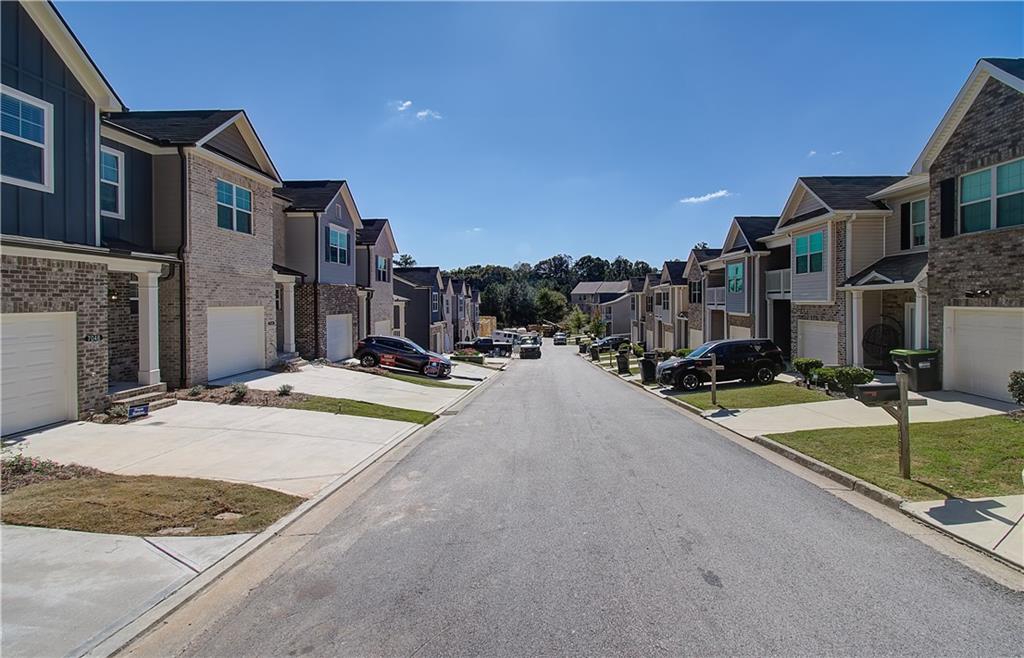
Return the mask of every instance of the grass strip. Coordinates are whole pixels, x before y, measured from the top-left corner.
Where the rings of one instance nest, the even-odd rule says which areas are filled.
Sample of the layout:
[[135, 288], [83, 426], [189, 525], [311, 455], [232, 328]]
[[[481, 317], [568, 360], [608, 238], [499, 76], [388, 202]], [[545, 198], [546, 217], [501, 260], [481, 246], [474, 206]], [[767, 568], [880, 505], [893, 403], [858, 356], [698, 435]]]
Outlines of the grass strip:
[[289, 408], [303, 410], [382, 419], [427, 425], [438, 417], [430, 412], [395, 407], [362, 401], [322, 396], [312, 396], [307, 399], [292, 404]]
[[708, 383], [695, 392], [675, 391], [668, 394], [703, 410], [720, 408], [735, 409], [756, 408], [832, 400], [821, 391], [807, 389], [790, 383], [775, 382], [767, 385], [733, 383], [719, 385], [717, 392], [717, 406], [712, 404], [710, 387]]

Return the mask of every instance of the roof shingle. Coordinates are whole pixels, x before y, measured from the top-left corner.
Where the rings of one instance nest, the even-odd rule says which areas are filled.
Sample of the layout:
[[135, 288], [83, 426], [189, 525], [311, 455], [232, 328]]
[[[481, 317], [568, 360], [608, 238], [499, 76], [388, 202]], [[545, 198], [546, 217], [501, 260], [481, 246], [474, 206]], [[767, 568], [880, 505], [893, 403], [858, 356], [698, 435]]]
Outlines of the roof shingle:
[[147, 138], [157, 143], [169, 145], [194, 145], [215, 130], [243, 111], [241, 110], [171, 110], [167, 111], [134, 111], [106, 114], [103, 118], [105, 122]]
[[341, 187], [346, 182], [343, 180], [307, 180], [303, 181], [283, 181], [283, 186], [273, 191], [278, 195], [291, 200], [292, 204], [287, 210], [294, 211], [324, 211], [336, 195]]

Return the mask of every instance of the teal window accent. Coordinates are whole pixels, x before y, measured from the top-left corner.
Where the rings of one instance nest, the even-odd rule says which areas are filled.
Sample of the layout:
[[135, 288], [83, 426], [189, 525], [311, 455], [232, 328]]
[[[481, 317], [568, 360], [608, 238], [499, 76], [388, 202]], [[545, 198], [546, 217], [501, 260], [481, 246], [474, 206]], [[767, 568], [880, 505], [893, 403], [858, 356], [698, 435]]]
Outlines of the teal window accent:
[[216, 183], [217, 189], [217, 223], [220, 228], [246, 233], [252, 233], [252, 192], [245, 188], [218, 179]]
[[926, 244], [927, 234], [927, 209], [926, 200], [922, 199], [911, 203], [910, 213], [911, 231], [911, 243], [912, 247], [922, 246]]
[[727, 285], [729, 292], [738, 293], [743, 291], [744, 265], [742, 262], [728, 264], [727, 269]]
[[348, 245], [348, 232], [344, 229], [332, 225], [328, 227], [328, 244], [326, 252], [326, 261], [341, 264], [348, 264], [349, 260]]
[[990, 168], [961, 177], [960, 186], [960, 233], [967, 233], [991, 229], [991, 216], [992, 172]]
[[823, 271], [823, 232], [817, 232], [809, 235], [796, 237], [794, 241], [795, 264], [796, 274], [803, 274]]
[[1024, 224], [1024, 159], [996, 167], [996, 227], [1012, 226]]

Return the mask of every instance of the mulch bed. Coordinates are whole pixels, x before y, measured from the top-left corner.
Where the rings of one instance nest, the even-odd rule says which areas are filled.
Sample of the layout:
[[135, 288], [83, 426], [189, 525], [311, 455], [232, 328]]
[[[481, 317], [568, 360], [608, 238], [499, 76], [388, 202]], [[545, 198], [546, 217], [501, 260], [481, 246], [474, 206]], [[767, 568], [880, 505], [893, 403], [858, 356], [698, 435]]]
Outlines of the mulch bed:
[[277, 407], [286, 408], [314, 397], [308, 394], [293, 392], [287, 395], [281, 395], [276, 392], [256, 389], [249, 389], [243, 398], [238, 399], [229, 386], [221, 387], [205, 388], [197, 395], [193, 395], [190, 389], [178, 389], [172, 396], [180, 400], [207, 402], [222, 404], [264, 407]]
[[391, 374], [389, 370], [379, 366], [368, 367], [364, 367], [360, 365], [341, 365], [331, 364], [331, 366], [371, 374], [382, 376], [388, 376]]

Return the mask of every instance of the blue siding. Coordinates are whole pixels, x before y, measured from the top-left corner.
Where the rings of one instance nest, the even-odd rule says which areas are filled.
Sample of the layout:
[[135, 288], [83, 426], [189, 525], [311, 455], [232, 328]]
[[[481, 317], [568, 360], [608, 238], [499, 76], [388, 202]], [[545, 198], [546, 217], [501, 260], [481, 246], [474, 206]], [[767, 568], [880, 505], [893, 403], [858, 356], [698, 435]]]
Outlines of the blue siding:
[[101, 237], [103, 245], [117, 247], [126, 242], [141, 251], [153, 251], [153, 192], [152, 157], [147, 153], [106, 138], [101, 138], [101, 145], [120, 151], [124, 154], [124, 170], [123, 175], [125, 214], [124, 220], [101, 216]]
[[4, 183], [0, 192], [0, 213], [3, 233], [83, 244], [95, 244], [95, 190], [96, 108], [80, 84], [18, 2], [1, 2], [0, 7], [0, 50], [2, 54], [2, 81], [4, 85], [51, 103], [54, 109], [54, 190], [51, 194]]

